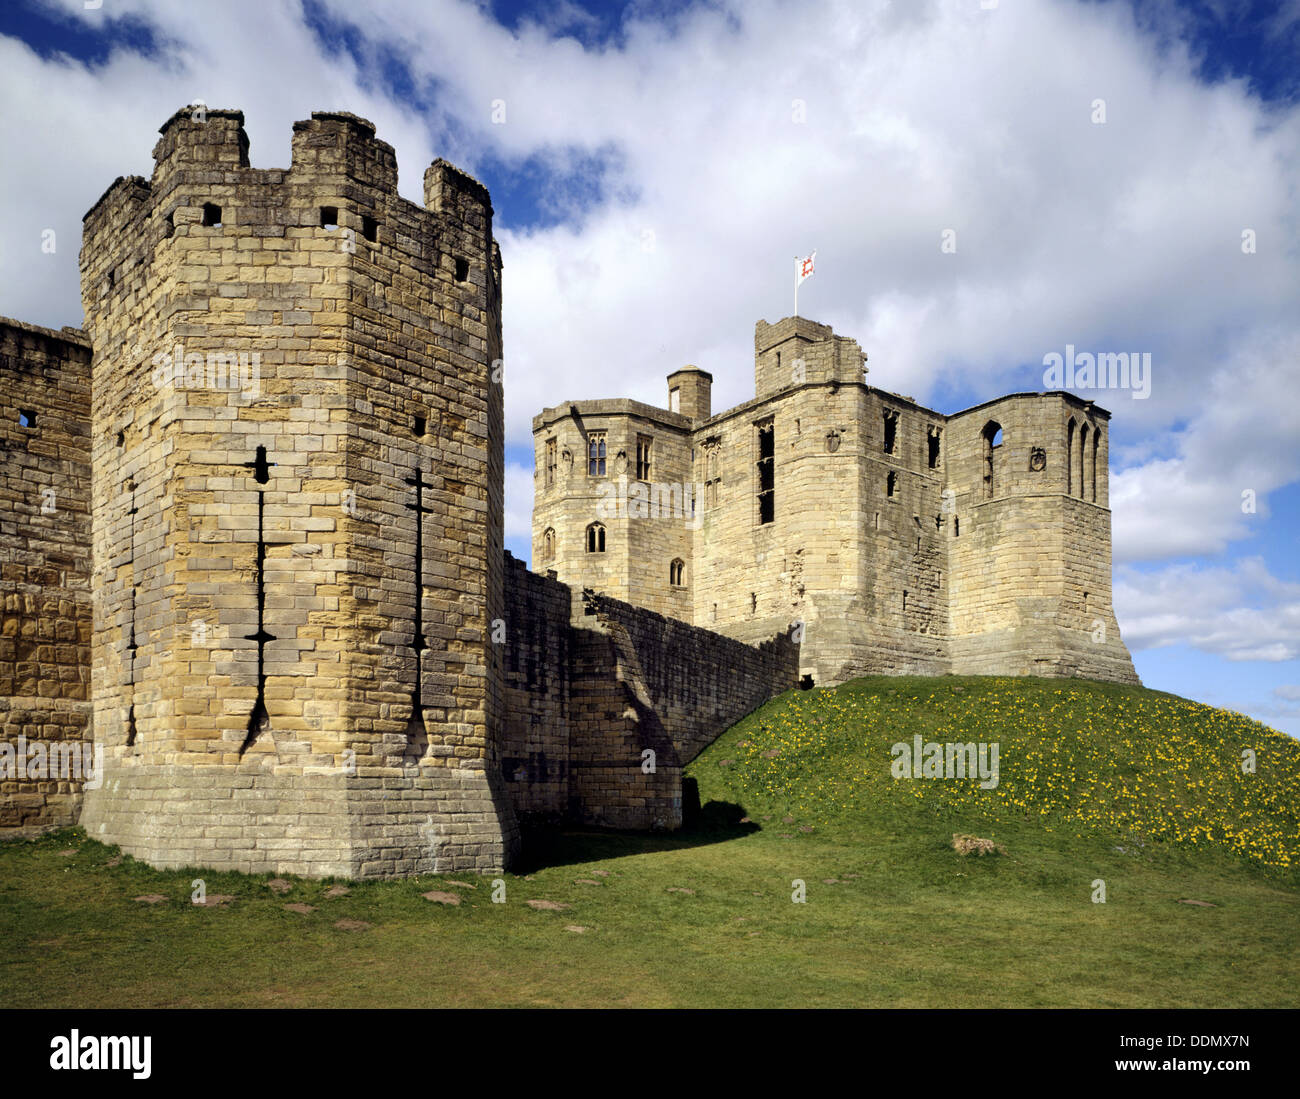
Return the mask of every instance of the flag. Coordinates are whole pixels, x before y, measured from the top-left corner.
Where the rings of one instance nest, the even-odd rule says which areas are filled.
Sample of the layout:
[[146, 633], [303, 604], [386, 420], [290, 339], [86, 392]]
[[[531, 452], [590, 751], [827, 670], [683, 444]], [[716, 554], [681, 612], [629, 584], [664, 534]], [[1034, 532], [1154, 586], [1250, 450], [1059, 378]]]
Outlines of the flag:
[[797, 260], [796, 269], [796, 287], [808, 278], [814, 273], [814, 263], [816, 254], [815, 250], [806, 258], [801, 260]]

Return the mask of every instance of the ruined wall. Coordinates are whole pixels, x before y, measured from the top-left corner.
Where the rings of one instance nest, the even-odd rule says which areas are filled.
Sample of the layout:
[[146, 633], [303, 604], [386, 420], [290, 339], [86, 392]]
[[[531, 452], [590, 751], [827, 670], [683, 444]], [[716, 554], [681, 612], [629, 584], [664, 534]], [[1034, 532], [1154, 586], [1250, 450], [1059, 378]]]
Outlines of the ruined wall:
[[[703, 524], [696, 543], [696, 622], [751, 643], [803, 624], [802, 671], [819, 683], [831, 682], [865, 631], [870, 610], [859, 583], [864, 545], [859, 459], [862, 452], [862, 388], [823, 382], [795, 388], [782, 396], [753, 402], [702, 424], [698, 434], [716, 451], [720, 476], [707, 498]], [[773, 521], [761, 522], [759, 495], [761, 438], [769, 425], [773, 438]]]
[[[119, 179], [87, 216], [82, 257], [83, 301], [94, 348], [94, 568], [105, 599], [93, 646], [97, 734], [109, 756], [110, 781], [87, 802], [84, 820], [89, 833], [154, 863], [362, 877], [503, 866], [518, 838], [498, 773], [503, 671], [487, 635], [502, 606], [502, 408], [499, 377], [501, 268], [486, 189], [441, 160], [426, 171], [423, 209], [397, 196], [395, 155], [362, 118], [321, 112], [295, 125], [290, 170], [252, 170], [239, 111], [181, 111], [162, 126], [152, 181]], [[255, 384], [223, 385], [210, 369], [213, 358], [257, 366]], [[182, 368], [159, 379], [159, 353]]]
[[[934, 675], [947, 673], [948, 595], [946, 551], [947, 523], [943, 511], [943, 490], [945, 486], [944, 417], [898, 395], [869, 388], [861, 401], [861, 422], [862, 566], [857, 590], [862, 591], [867, 623], [856, 626], [851, 645], [825, 682], [838, 682], [856, 675], [884, 673]], [[932, 466], [930, 438], [938, 438]]]
[[761, 399], [805, 383], [822, 383], [859, 384], [863, 382], [865, 358], [858, 343], [851, 338], [835, 335], [830, 327], [802, 317], [788, 317], [774, 324], [759, 320], [755, 327], [755, 395]]
[[[947, 598], [942, 530], [937, 527], [944, 473], [942, 462], [929, 466], [929, 428], [941, 434], [945, 417], [862, 385], [862, 354], [858, 344], [804, 318], [787, 318], [778, 325], [757, 325], [755, 369], [758, 397], [724, 413], [691, 421], [691, 432], [679, 440], [677, 420], [657, 421], [637, 406], [659, 453], [674, 457], [657, 467], [674, 480], [688, 480], [698, 487], [697, 515], [690, 525], [631, 521], [618, 531], [617, 553], [630, 547], [626, 563], [620, 555], [616, 579], [573, 536], [590, 508], [562, 478], [546, 484], [546, 443], [568, 423], [601, 424], [620, 445], [634, 430], [616, 401], [581, 402], [548, 410], [534, 421], [541, 482], [534, 518], [535, 559], [570, 582], [751, 643], [802, 626], [802, 674], [830, 684], [873, 670], [936, 674], [946, 670]], [[769, 523], [760, 515], [762, 440], [771, 432], [772, 512]], [[685, 591], [665, 585], [665, 562], [678, 553], [685, 564]], [[885, 453], [882, 414], [888, 405], [896, 416], [893, 446]], [[559, 552], [547, 562], [545, 529], [554, 530]], [[670, 387], [690, 376], [678, 371], [669, 378]], [[886, 493], [889, 473], [896, 475], [892, 495]]]
[[[718, 467], [703, 477], [714, 484], [707, 490], [704, 523], [696, 542], [698, 585], [695, 592], [696, 622], [749, 642], [802, 627], [801, 672], [819, 683], [838, 682], [840, 671], [860, 648], [872, 613], [870, 592], [864, 589], [863, 501], [859, 473], [863, 446], [863, 356], [857, 342], [834, 336], [829, 327], [801, 318], [788, 318], [772, 326], [760, 321], [755, 330], [755, 399], [697, 426], [697, 441], [711, 449]], [[764, 523], [760, 502], [762, 443], [769, 425], [773, 437], [772, 520]]]
[[[798, 647], [784, 634], [755, 647], [593, 592], [576, 592], [555, 579], [533, 573], [508, 554], [505, 559], [507, 583], [505, 779], [517, 812], [564, 816], [590, 824], [626, 829], [675, 828], [681, 824], [681, 768], [736, 721], [798, 681]], [[642, 768], [645, 749], [654, 752], [654, 772]]]
[[[635, 668], [652, 651], [640, 649], [618, 629], [574, 628], [570, 721], [571, 812], [581, 822], [603, 827], [640, 830], [673, 830], [682, 824], [682, 760], [652, 701], [638, 690]], [[643, 756], [648, 749], [654, 757]]]
[[82, 332], [68, 328], [58, 332], [0, 318], [0, 451], [4, 452], [0, 486], [0, 716], [0, 737], [7, 777], [0, 779], [0, 830], [75, 824], [79, 812], [91, 738], [90, 649], [92, 610], [90, 551], [90, 348]]

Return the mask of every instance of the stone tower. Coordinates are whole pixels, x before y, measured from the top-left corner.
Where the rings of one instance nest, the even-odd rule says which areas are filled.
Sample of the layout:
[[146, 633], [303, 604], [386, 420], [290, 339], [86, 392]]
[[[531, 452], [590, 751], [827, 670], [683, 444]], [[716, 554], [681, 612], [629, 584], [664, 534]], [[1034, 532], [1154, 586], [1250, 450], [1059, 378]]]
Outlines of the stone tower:
[[86, 329], [92, 346], [93, 705], [96, 742], [105, 748], [106, 782], [86, 794], [82, 822], [91, 836], [159, 866], [363, 877], [503, 867], [517, 846], [517, 827], [499, 778], [504, 666], [490, 638], [503, 606], [503, 409], [501, 384], [501, 265], [486, 188], [441, 159], [425, 171], [423, 208], [397, 196], [395, 154], [366, 120], [324, 112], [295, 124], [289, 170], [251, 169], [241, 111], [184, 109], [161, 126], [152, 179], [119, 178], [86, 216], [81, 264]]

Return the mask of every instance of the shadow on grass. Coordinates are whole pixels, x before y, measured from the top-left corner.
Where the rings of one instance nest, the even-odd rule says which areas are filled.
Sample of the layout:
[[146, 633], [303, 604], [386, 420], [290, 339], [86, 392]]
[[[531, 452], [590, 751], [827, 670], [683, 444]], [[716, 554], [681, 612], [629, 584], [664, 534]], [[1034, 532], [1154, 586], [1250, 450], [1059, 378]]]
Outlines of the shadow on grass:
[[[521, 876], [544, 868], [580, 864], [661, 851], [679, 851], [728, 841], [761, 831], [759, 824], [749, 821], [742, 805], [712, 800], [700, 808], [697, 793], [688, 785], [684, 791], [686, 824], [675, 832], [629, 832], [580, 825], [557, 817], [521, 816], [521, 852], [510, 872]], [[197, 874], [205, 877], [211, 891], [229, 890], [239, 894], [241, 886], [263, 887], [266, 874], [204, 872], [196, 867], [159, 871], [128, 856], [115, 861], [122, 866], [116, 873], [140, 885], [141, 890], [148, 893], [157, 883], [186, 882]], [[110, 856], [121, 854], [116, 848], [104, 847], [79, 828], [67, 828], [38, 835], [3, 837], [18, 850], [27, 847], [30, 854], [55, 848], [66, 848], [87, 854], [99, 870]], [[371, 882], [329, 877], [322, 883], [345, 882], [355, 889]]]
[[620, 831], [575, 825], [571, 823], [549, 823], [539, 820], [521, 821], [522, 840], [520, 857], [512, 872], [523, 875], [543, 868], [579, 864], [654, 852], [683, 850], [732, 840], [760, 831], [760, 825], [747, 821], [744, 807], [732, 803], [712, 801], [692, 813], [684, 827], [678, 831], [649, 833]]

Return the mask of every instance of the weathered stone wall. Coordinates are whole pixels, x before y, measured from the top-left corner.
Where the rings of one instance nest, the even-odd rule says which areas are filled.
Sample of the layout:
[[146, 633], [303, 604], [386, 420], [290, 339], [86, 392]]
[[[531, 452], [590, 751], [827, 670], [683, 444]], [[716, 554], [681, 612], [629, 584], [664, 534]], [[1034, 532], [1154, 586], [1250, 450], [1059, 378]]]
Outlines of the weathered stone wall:
[[[950, 417], [951, 452], [949, 478], [960, 535], [949, 542], [952, 601], [950, 652], [956, 673], [1082, 676], [1128, 682], [1138, 681], [1111, 607], [1111, 546], [1106, 474], [1110, 415], [1090, 403], [1065, 393], [1015, 394]], [[985, 437], [1001, 427], [1001, 443], [991, 447]], [[1085, 425], [1089, 453], [1080, 456]]]
[[[682, 488], [692, 483], [690, 420], [686, 417], [631, 400], [584, 402], [581, 416], [574, 417], [566, 405], [546, 410], [535, 433], [536, 463], [532, 560], [538, 569], [554, 569], [562, 577], [580, 575], [587, 586], [682, 619], [691, 618], [691, 586], [689, 566], [692, 542], [694, 488]], [[653, 439], [649, 479], [637, 480], [637, 437]], [[603, 434], [606, 451], [605, 473], [591, 473], [589, 443]], [[604, 526], [604, 551], [590, 552], [586, 533], [594, 522]], [[669, 574], [673, 559], [687, 563], [683, 585], [673, 585]], [[557, 463], [552, 474], [548, 454], [553, 443]], [[549, 555], [547, 531], [554, 534]]]
[[641, 830], [673, 830], [682, 824], [682, 761], [653, 704], [637, 691], [635, 670], [641, 654], [617, 628], [610, 629], [575, 628], [570, 688], [571, 804], [578, 821], [604, 827]]
[[669, 403], [668, 410], [681, 415], [695, 423], [711, 417], [711, 403], [712, 375], [691, 364], [668, 376]]
[[788, 317], [774, 324], [759, 320], [755, 329], [755, 394], [762, 398], [808, 383], [860, 384], [863, 380], [865, 358], [858, 343], [850, 338], [835, 335], [830, 327], [802, 317]]
[[[503, 606], [502, 537], [501, 267], [486, 189], [441, 160], [427, 169], [423, 209], [396, 195], [396, 157], [365, 119], [321, 112], [295, 125], [290, 170], [252, 170], [239, 111], [181, 112], [162, 126], [153, 180], [118, 180], [87, 216], [82, 261], [86, 327], [94, 343], [94, 560], [103, 605], [93, 644], [97, 734], [108, 754], [109, 782], [88, 801], [83, 820], [91, 834], [156, 863], [362, 877], [503, 866], [517, 842], [517, 829], [499, 777], [503, 670], [488, 635]], [[212, 355], [257, 367], [253, 385], [223, 386], [202, 369]], [[197, 373], [159, 380], [159, 363], [192, 357]]]
[[[565, 816], [587, 823], [624, 829], [675, 828], [681, 824], [681, 769], [725, 729], [775, 695], [797, 684], [798, 647], [784, 634], [755, 647], [593, 592], [576, 593], [559, 581], [532, 572], [506, 554], [507, 627], [505, 647], [507, 714], [504, 777], [517, 812]], [[646, 749], [653, 751], [654, 770], [644, 768]]]
[[[1068, 394], [1017, 394], [947, 417], [864, 384], [859, 344], [801, 317], [755, 326], [755, 399], [713, 416], [710, 375], [692, 366], [669, 375], [670, 411], [623, 399], [547, 408], [534, 422], [538, 481], [533, 560], [564, 582], [529, 572], [503, 552], [502, 267], [486, 188], [442, 160], [427, 169], [422, 208], [396, 195], [396, 157], [363, 118], [322, 112], [296, 124], [289, 170], [252, 170], [240, 112], [183, 110], [163, 124], [152, 179], [118, 179], [86, 216], [82, 271], [86, 334], [0, 323], [1, 440], [7, 453], [0, 489], [0, 703], [6, 738], [79, 743], [93, 730], [108, 769], [104, 786], [86, 789], [82, 820], [92, 835], [156, 864], [367, 877], [504, 866], [518, 844], [516, 810], [627, 828], [674, 827], [681, 821], [681, 768], [724, 728], [802, 676], [827, 685], [868, 672], [1080, 675], [1137, 681], [1112, 611], [1107, 412]], [[76, 819], [79, 784], [58, 777], [0, 786], [0, 827], [43, 827]], [[763, 439], [771, 442], [771, 521], [760, 503]], [[604, 434], [605, 469], [588, 470], [589, 441]], [[600, 522], [604, 548], [592, 553], [585, 533]], [[649, 468], [638, 468], [638, 440], [650, 440]]]
[[90, 346], [83, 333], [69, 328], [58, 332], [0, 318], [0, 594], [3, 606], [0, 630], [0, 747], [0, 830], [65, 826], [77, 822], [88, 758], [83, 750], [91, 744], [90, 659], [92, 604], [90, 577]]
[[570, 619], [573, 594], [567, 585], [528, 569], [508, 552], [505, 556], [506, 633], [503, 647], [505, 700], [503, 777], [517, 813], [567, 814], [570, 796], [570, 706], [574, 656]]
[[595, 593], [583, 593], [583, 614], [611, 636], [618, 661], [617, 676], [641, 705], [656, 715], [657, 722], [674, 746], [682, 764], [688, 764], [723, 731], [775, 695], [798, 685], [799, 648], [786, 631], [752, 645]]
[[[865, 614], [852, 620], [852, 633], [842, 640], [821, 682], [839, 682], [856, 675], [882, 673], [935, 675], [947, 672], [948, 593], [942, 492], [945, 486], [944, 417], [895, 394], [868, 388], [861, 399], [860, 489], [861, 495], [862, 566], [858, 588], [866, 605]], [[939, 446], [933, 467], [930, 463], [929, 437], [937, 430]], [[886, 436], [886, 419], [893, 423], [891, 439]]]
[[[629, 466], [626, 479], [619, 483], [619, 493], [627, 495], [625, 528], [628, 548], [629, 568], [626, 602], [688, 621], [692, 616], [690, 563], [695, 530], [701, 517], [692, 472], [692, 440], [690, 432], [658, 429], [655, 420], [637, 417], [630, 420]], [[649, 478], [637, 480], [634, 465], [638, 437], [652, 440]], [[680, 584], [672, 574], [672, 562], [681, 561], [684, 566]]]

